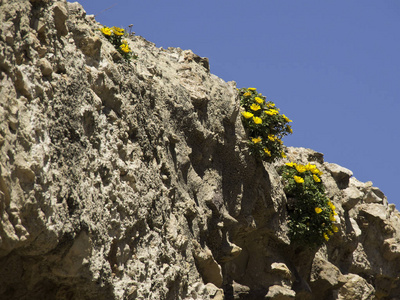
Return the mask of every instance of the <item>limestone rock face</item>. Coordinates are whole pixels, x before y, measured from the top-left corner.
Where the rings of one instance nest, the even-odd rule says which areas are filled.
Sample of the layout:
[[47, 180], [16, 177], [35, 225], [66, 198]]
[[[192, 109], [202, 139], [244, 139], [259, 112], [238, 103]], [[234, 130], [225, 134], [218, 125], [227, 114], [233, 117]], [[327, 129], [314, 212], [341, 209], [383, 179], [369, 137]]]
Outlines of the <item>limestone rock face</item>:
[[[248, 154], [246, 135], [240, 120], [238, 98], [234, 82], [226, 82], [211, 74], [208, 60], [189, 51], [177, 48], [161, 49], [141, 37], [127, 36], [128, 44], [139, 57], [136, 61], [125, 61], [97, 29], [101, 27], [79, 4], [48, 0], [1, 0], [0, 8], [0, 299], [393, 299], [400, 294], [400, 214], [379, 189], [355, 179], [351, 171], [337, 165], [324, 162], [322, 154], [305, 148], [287, 148], [287, 159], [273, 164], [261, 164]], [[288, 238], [286, 199], [276, 167], [290, 160], [301, 163], [314, 162], [322, 172], [328, 195], [337, 208], [340, 230], [320, 249], [312, 250], [291, 246]]]

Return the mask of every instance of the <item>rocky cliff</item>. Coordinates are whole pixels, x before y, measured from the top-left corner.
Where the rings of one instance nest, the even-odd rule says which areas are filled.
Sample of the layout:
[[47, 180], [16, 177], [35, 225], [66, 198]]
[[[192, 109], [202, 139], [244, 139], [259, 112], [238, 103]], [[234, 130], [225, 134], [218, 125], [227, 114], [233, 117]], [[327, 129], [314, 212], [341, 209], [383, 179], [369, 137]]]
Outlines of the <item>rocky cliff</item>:
[[[305, 148], [287, 148], [287, 158], [273, 164], [257, 162], [248, 152], [246, 137], [240, 118], [240, 108], [235, 83], [223, 81], [209, 72], [208, 60], [188, 50], [159, 48], [139, 36], [127, 36], [128, 44], [138, 56], [137, 60], [125, 61], [98, 29], [103, 27], [84, 11], [80, 4], [48, 0], [0, 0], [0, 299], [389, 299], [393, 300], [400, 296], [400, 214], [379, 189], [354, 178], [352, 172], [335, 164], [324, 162], [322, 154]], [[288, 161], [316, 164], [323, 172], [322, 179], [339, 216], [339, 231], [321, 248], [313, 250], [289, 244], [287, 221], [287, 202], [276, 167]]]

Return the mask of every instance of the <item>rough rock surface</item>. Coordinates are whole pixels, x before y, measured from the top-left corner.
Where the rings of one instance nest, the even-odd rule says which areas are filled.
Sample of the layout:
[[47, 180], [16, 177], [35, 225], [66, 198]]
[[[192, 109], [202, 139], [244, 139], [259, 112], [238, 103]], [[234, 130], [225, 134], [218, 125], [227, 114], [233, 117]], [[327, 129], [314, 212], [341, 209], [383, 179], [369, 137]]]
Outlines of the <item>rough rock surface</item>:
[[[162, 49], [140, 37], [129, 37], [127, 42], [140, 59], [130, 62], [125, 62], [97, 29], [101, 27], [79, 4], [48, 0], [0, 0], [0, 299], [349, 299], [396, 299], [400, 293], [400, 214], [379, 189], [355, 179], [351, 171], [337, 165], [324, 162], [322, 154], [303, 148], [287, 148], [287, 160], [271, 164], [260, 165], [248, 154], [244, 131], [239, 116], [239, 104], [234, 82], [225, 82], [209, 72], [208, 60], [181, 49]], [[291, 246], [287, 236], [285, 196], [275, 167], [289, 160], [305, 163], [311, 161], [321, 169], [328, 194], [338, 209], [340, 229], [327, 244], [316, 251]]]

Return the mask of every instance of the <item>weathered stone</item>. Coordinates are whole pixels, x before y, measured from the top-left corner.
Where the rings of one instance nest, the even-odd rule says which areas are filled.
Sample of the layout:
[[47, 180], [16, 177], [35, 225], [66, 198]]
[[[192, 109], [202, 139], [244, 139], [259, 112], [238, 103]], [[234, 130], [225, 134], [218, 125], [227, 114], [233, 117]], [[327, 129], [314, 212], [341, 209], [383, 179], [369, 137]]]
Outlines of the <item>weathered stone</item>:
[[288, 288], [277, 285], [272, 285], [274, 286], [269, 287], [267, 295], [266, 294], [265, 299], [284, 300], [294, 299], [296, 294], [294, 291]]
[[84, 37], [80, 42], [80, 47], [83, 53], [93, 58], [98, 59], [100, 55], [100, 51], [102, 43], [100, 39], [97, 37]]
[[371, 204], [364, 204], [360, 205], [360, 212], [368, 218], [373, 219], [377, 219], [381, 221], [385, 221], [388, 217], [388, 212], [386, 207], [382, 205], [373, 203], [369, 203]]
[[[134, 61], [126, 61], [97, 29], [101, 27], [92, 16], [87, 16], [81, 5], [64, 1], [0, 1], [0, 147], [0, 299], [188, 299], [294, 299], [351, 299], [355, 295], [393, 298], [400, 293], [398, 283], [400, 214], [379, 189], [351, 177], [351, 171], [333, 164], [324, 163], [323, 155], [310, 149], [287, 147], [287, 159], [270, 164], [260, 164], [248, 153], [246, 132], [243, 128], [235, 82], [226, 82], [209, 72], [209, 62], [190, 51], [177, 48], [161, 49], [141, 37], [127, 36], [128, 44], [140, 58]], [[288, 201], [276, 168], [289, 161], [316, 164], [321, 171], [327, 195], [336, 206], [336, 223], [340, 230], [319, 251], [291, 244], [288, 235]], [[367, 280], [375, 285], [364, 287]]]
[[250, 289], [248, 286], [241, 284], [237, 282], [233, 281], [232, 286], [234, 299], [246, 299], [246, 297], [249, 297]]
[[193, 249], [193, 255], [195, 259], [198, 266], [199, 271], [205, 283], [212, 283], [217, 287], [221, 287], [223, 280], [220, 266], [215, 260], [210, 250], [208, 249], [202, 249], [200, 245], [199, 245], [197, 241], [193, 241], [194, 248]]
[[75, 277], [79, 275], [79, 274], [85, 266], [85, 264], [88, 264], [92, 246], [89, 237], [86, 232], [83, 232], [76, 237], [72, 246], [63, 258], [59, 265], [55, 266], [52, 270], [54, 274], [64, 277]]
[[386, 197], [380, 189], [375, 187], [371, 187], [368, 193], [365, 195], [364, 200], [367, 203], [378, 203], [387, 205], [387, 201]]
[[345, 274], [347, 275], [342, 275], [338, 278], [339, 282], [343, 283], [343, 285], [338, 291], [337, 295], [335, 299], [342, 300], [370, 300], [374, 299], [374, 288], [363, 278], [358, 275], [354, 274]]
[[311, 271], [311, 275], [310, 280], [312, 290], [326, 290], [330, 289], [334, 287], [338, 284], [338, 278], [341, 274], [340, 270], [334, 265], [321, 257], [317, 255], [315, 259], [314, 259]]
[[287, 279], [292, 279], [293, 277], [292, 273], [286, 265], [287, 264], [275, 262], [271, 264], [271, 271], [275, 272], [274, 273], [274, 274], [278, 274], [284, 278]]
[[347, 210], [349, 210], [353, 208], [358, 202], [362, 200], [364, 195], [360, 190], [353, 186], [351, 186], [343, 190], [345, 197], [343, 200], [342, 205], [343, 208]]
[[76, 2], [70, 3], [72, 2], [68, 2], [67, 4], [68, 6], [68, 10], [69, 14], [74, 15], [78, 18], [81, 19], [85, 18], [86, 14], [86, 12], [80, 3]]
[[225, 299], [223, 290], [217, 287], [211, 283], [207, 283], [206, 285], [206, 289], [208, 294], [212, 300], [223, 300]]
[[384, 258], [390, 261], [400, 258], [400, 240], [396, 238], [385, 239], [383, 246], [383, 252]]
[[362, 232], [357, 223], [353, 218], [350, 218], [350, 220], [351, 228], [349, 225], [349, 229], [353, 231], [356, 237], [360, 237], [362, 233]]
[[34, 19], [34, 22], [33, 27], [37, 32], [42, 34], [44, 33], [46, 29], [46, 25], [43, 19]]
[[5, 40], [8, 45], [12, 46], [14, 42], [14, 38], [15, 32], [14, 25], [15, 24], [10, 21], [9, 21], [1, 24], [0, 31], [0, 37], [4, 40]]
[[348, 187], [350, 178], [353, 174], [352, 171], [333, 163], [326, 163], [325, 161], [324, 165], [331, 174], [332, 176], [335, 180], [337, 184], [340, 189], [344, 189]]
[[39, 67], [44, 77], [45, 76], [50, 76], [52, 74], [53, 70], [53, 69], [50, 63], [47, 59], [43, 58], [39, 60]]
[[68, 34], [68, 30], [66, 25], [66, 21], [68, 18], [68, 12], [65, 6], [64, 2], [56, 2], [52, 7], [55, 26], [59, 35], [64, 36]]
[[366, 274], [371, 273], [372, 269], [371, 267], [371, 263], [368, 259], [368, 257], [365, 251], [364, 247], [362, 243], [358, 243], [357, 247], [353, 253], [352, 254], [352, 260], [350, 268], [349, 266], [349, 271], [351, 272], [358, 273], [362, 273]]

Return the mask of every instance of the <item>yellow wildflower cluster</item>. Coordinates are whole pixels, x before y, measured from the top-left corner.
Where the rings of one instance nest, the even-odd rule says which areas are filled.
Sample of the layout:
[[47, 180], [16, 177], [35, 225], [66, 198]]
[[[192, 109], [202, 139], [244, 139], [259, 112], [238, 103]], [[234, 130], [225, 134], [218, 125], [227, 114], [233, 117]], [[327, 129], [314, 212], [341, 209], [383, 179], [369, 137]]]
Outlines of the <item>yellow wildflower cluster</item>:
[[267, 115], [271, 116], [276, 115], [280, 112], [279, 111], [275, 109], [271, 109], [264, 111]]
[[286, 120], [284, 121], [291, 122], [293, 121], [288, 118], [283, 114], [282, 113], [282, 117]]
[[281, 157], [285, 157], [282, 140], [283, 136], [290, 134], [292, 130], [288, 123], [292, 121], [285, 116], [280, 114], [274, 103], [270, 101], [266, 101], [266, 97], [257, 92], [256, 88], [250, 87], [252, 88], [246, 88], [238, 89], [242, 108], [245, 110], [241, 112], [243, 123], [249, 135], [250, 143], [249, 142], [250, 151], [262, 159], [268, 161], [272, 161]]
[[295, 199], [294, 206], [289, 211], [289, 219], [290, 237], [293, 242], [305, 244], [311, 247], [321, 245], [324, 241], [328, 241], [330, 237], [340, 229], [335, 225], [337, 213], [333, 204], [326, 196], [321, 176], [323, 174], [315, 164], [308, 163], [306, 164], [300, 164], [293, 162], [288, 162], [278, 170], [281, 175], [285, 193], [288, 198]]
[[123, 40], [121, 45], [120, 46], [121, 50], [125, 53], [127, 53], [131, 52], [131, 49], [129, 47], [129, 45], [128, 45], [126, 40]]
[[272, 154], [271, 154], [270, 150], [267, 149], [269, 148], [265, 148], [263, 149], [267, 156], [271, 157]]
[[[330, 237], [330, 236], [339, 231], [338, 227], [334, 224], [331, 224], [331, 225], [330, 229], [326, 229], [326, 230], [323, 235], [325, 240], [328, 241]], [[336, 222], [336, 218], [335, 217], [337, 214], [335, 210], [336, 208], [329, 199], [328, 201], [328, 205], [330, 209], [329, 214], [329, 218], [331, 222]]]
[[111, 35], [111, 31], [110, 28], [106, 27], [101, 28], [100, 30], [104, 35], [109, 36]]
[[263, 99], [259, 97], [255, 97], [254, 100], [259, 104], [263, 104], [264, 103], [264, 99]]
[[303, 173], [307, 171], [309, 171], [312, 173], [312, 177], [314, 180], [314, 181], [318, 183], [322, 181], [321, 180], [318, 176], [322, 175], [322, 172], [318, 169], [316, 165], [312, 164], [309, 163], [305, 165], [299, 164], [292, 162], [288, 163], [285, 164], [285, 165], [290, 167], [295, 168], [298, 173]]
[[293, 176], [294, 179], [296, 183], [304, 183], [304, 179], [302, 177], [298, 176]]
[[113, 26], [112, 29], [113, 33], [118, 36], [123, 36], [124, 34], [124, 29], [117, 27]]
[[128, 44], [127, 40], [121, 40], [125, 33], [125, 30], [121, 28], [113, 26], [114, 27], [108, 28], [110, 27], [104, 27], [99, 29], [102, 33], [114, 46], [119, 53], [127, 60], [131, 58], [137, 58], [137, 56], [132, 54], [132, 51]]
[[254, 103], [250, 106], [250, 108], [251, 110], [256, 111], [261, 109], [260, 105], [258, 105]]
[[245, 111], [240, 113], [247, 119], [251, 118], [255, 115], [249, 112]]
[[254, 124], [262, 124], [262, 119], [258, 117], [253, 117]]

